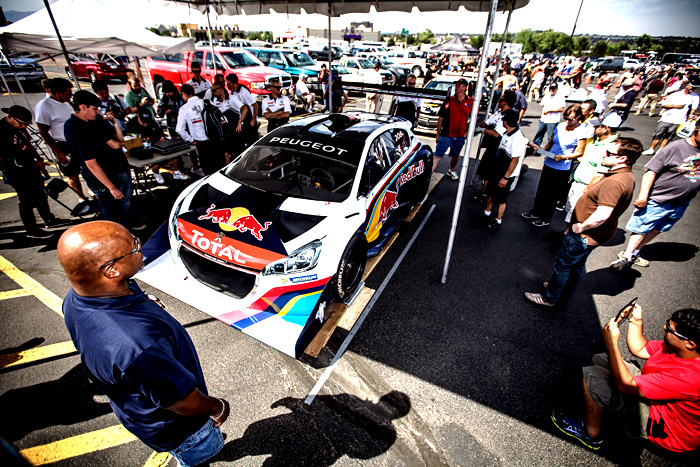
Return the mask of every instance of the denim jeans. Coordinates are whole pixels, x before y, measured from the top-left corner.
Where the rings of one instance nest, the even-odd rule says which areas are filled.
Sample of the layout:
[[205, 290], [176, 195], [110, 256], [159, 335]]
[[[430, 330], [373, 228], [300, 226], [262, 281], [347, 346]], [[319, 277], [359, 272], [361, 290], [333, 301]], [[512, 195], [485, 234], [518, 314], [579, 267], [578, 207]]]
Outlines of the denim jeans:
[[533, 140], [533, 143], [540, 146], [543, 140], [546, 131], [549, 140], [551, 140], [554, 134], [554, 132], [558, 123], [545, 123], [539, 120], [539, 125], [535, 136]]
[[129, 228], [129, 220], [130, 202], [133, 192], [133, 187], [129, 170], [119, 174], [111, 180], [124, 196], [121, 200], [114, 199], [109, 190], [105, 188], [100, 184], [100, 188], [94, 187], [90, 187], [91, 191], [95, 194], [99, 204], [102, 216], [106, 220], [114, 221]]
[[210, 459], [214, 456], [223, 448], [224, 444], [223, 436], [219, 427], [214, 427], [214, 421], [209, 419], [200, 429], [189, 437], [179, 446], [169, 453], [178, 461], [178, 467], [193, 467], [202, 463]]
[[590, 254], [596, 247], [587, 245], [587, 239], [576, 233], [575, 234], [571, 228], [565, 236], [561, 247], [554, 261], [553, 272], [547, 286], [541, 296], [550, 304], [555, 304], [561, 295], [564, 288], [569, 283], [571, 288], [576, 286], [585, 272], [585, 266], [587, 259]]

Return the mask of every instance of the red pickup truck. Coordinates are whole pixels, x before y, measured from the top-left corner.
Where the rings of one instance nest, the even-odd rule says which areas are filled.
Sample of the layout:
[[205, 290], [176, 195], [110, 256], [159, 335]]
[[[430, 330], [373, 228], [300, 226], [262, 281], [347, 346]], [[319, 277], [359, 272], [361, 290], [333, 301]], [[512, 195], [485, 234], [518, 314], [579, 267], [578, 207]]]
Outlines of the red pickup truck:
[[148, 72], [152, 83], [156, 86], [158, 92], [158, 84], [166, 80], [172, 81], [178, 88], [192, 78], [190, 67], [193, 61], [200, 62], [202, 69], [202, 77], [212, 82], [215, 74], [213, 63], [216, 62], [216, 72], [226, 75], [234, 73], [238, 76], [239, 82], [247, 87], [259, 102], [269, 93], [269, 79], [279, 76], [283, 89], [291, 88], [292, 82], [292, 76], [275, 68], [266, 66], [257, 58], [242, 48], [214, 47], [214, 58], [212, 61], [212, 54], [210, 48], [197, 48], [196, 52], [189, 52], [179, 53], [174, 55], [147, 57]]
[[[127, 79], [127, 68], [123, 63], [105, 55], [99, 54], [76, 54], [70, 57], [72, 67], [78, 79], [83, 79], [88, 78], [92, 82], [99, 80], [107, 80], [114, 79], [125, 83]], [[69, 78], [72, 79], [70, 68], [65, 64], [65, 71]]]

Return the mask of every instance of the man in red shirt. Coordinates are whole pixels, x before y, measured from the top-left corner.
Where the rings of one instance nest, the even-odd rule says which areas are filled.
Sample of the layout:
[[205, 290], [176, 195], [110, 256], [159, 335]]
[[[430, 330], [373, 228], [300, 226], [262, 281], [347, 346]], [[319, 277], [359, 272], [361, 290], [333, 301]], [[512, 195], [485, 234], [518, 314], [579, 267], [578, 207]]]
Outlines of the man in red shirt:
[[448, 97], [443, 103], [438, 113], [438, 120], [436, 132], [436, 148], [434, 153], [433, 172], [437, 165], [449, 148], [451, 157], [450, 169], [446, 174], [455, 180], [460, 179], [455, 170], [462, 149], [466, 140], [466, 135], [473, 102], [473, 98], [466, 95], [467, 83], [466, 79], [462, 78], [455, 82], [455, 88], [454, 95]]
[[576, 438], [589, 448], [598, 449], [602, 443], [600, 435], [601, 421], [604, 410], [624, 410], [625, 428], [630, 435], [638, 435], [665, 449], [675, 452], [693, 451], [700, 447], [700, 352], [698, 348], [700, 341], [700, 309], [685, 309], [674, 312], [664, 325], [665, 332], [664, 341], [647, 341], [643, 333], [642, 308], [638, 305], [624, 311], [621, 319], [629, 318], [627, 344], [631, 354], [646, 361], [641, 371], [635, 366], [623, 360], [618, 342], [620, 336], [619, 323], [614, 317], [602, 329], [608, 353], [593, 356], [593, 366], [583, 368], [583, 391], [585, 410], [585, 421], [571, 418], [557, 412], [552, 412], [552, 419], [557, 427], [568, 435]]

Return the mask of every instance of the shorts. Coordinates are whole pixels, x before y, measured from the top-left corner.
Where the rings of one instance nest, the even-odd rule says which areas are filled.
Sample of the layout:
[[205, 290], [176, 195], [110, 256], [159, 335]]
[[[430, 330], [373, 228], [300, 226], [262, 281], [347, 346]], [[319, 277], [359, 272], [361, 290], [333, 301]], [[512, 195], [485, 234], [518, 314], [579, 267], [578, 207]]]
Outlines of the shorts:
[[458, 137], [440, 136], [437, 142], [436, 148], [434, 153], [434, 157], [441, 158], [446, 154], [448, 148], [450, 149], [450, 153], [451, 157], [459, 157], [466, 140], [464, 137]]
[[79, 158], [77, 155], [71, 156], [72, 151], [69, 145], [65, 142], [61, 141], [56, 141], [59, 148], [64, 154], [68, 155], [70, 159], [67, 165], [63, 165], [58, 162], [58, 167], [61, 172], [67, 177], [75, 177], [79, 176], [81, 172], [81, 168]]
[[689, 204], [689, 202], [683, 205], [678, 206], [667, 203], [657, 203], [649, 199], [646, 208], [636, 208], [626, 226], [627, 231], [637, 234], [646, 234], [654, 230], [661, 232], [666, 232], [670, 230], [677, 221], [681, 219]]
[[209, 419], [200, 429], [189, 437], [179, 446], [169, 452], [177, 461], [179, 467], [193, 467], [202, 463], [213, 457], [223, 448], [224, 444], [223, 436], [219, 427], [214, 427], [214, 421]]
[[486, 186], [485, 194], [491, 198], [492, 203], [497, 204], [501, 204], [505, 203], [510, 192], [510, 188], [514, 181], [514, 177], [510, 177], [504, 189], [499, 186], [500, 179], [489, 180]]
[[[595, 403], [601, 407], [614, 411], [622, 411], [625, 428], [629, 436], [647, 438], [647, 427], [649, 420], [649, 400], [637, 397], [624, 395], [620, 393], [612, 378], [609, 363], [609, 356], [605, 353], [593, 355], [592, 361], [594, 366], [583, 367], [582, 371], [584, 380], [588, 389], [589, 394]], [[634, 378], [642, 373], [637, 366], [625, 361], [626, 366]]]
[[679, 125], [675, 123], [659, 122], [652, 136], [652, 140], [661, 140], [665, 139], [672, 140], [675, 135]]

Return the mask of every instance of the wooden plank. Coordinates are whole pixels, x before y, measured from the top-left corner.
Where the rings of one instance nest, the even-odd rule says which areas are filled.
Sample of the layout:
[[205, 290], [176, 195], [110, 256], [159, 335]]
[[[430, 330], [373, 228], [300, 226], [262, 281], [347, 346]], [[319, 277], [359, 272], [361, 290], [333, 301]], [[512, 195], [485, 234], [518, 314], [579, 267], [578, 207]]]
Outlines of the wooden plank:
[[366, 281], [367, 278], [395, 241], [399, 234], [399, 232], [394, 232], [392, 236], [378, 255], [367, 260], [364, 273], [361, 281]]
[[350, 331], [359, 317], [362, 313], [376, 291], [365, 286], [360, 292], [351, 306], [346, 309], [338, 323], [338, 327]]
[[338, 323], [347, 309], [347, 305], [343, 304], [333, 303], [329, 305], [335, 307], [331, 315], [323, 325], [321, 329], [312, 340], [304, 351], [304, 353], [314, 358], [317, 358], [320, 352], [329, 340], [336, 328]]

